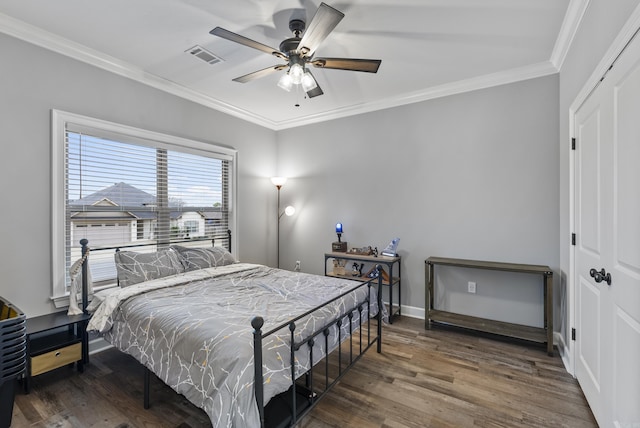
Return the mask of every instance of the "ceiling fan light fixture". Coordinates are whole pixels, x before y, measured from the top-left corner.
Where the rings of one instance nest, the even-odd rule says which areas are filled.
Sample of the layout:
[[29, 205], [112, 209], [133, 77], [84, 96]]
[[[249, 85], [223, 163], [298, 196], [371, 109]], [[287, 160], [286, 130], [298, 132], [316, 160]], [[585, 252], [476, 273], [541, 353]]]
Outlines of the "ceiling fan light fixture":
[[277, 85], [281, 88], [288, 92], [290, 92], [292, 88], [294, 83], [292, 78], [289, 73], [290, 72], [287, 72], [280, 78]]
[[351, 58], [315, 58], [315, 52], [318, 47], [329, 35], [344, 17], [343, 13], [323, 2], [319, 6], [308, 25], [303, 19], [294, 18], [289, 21], [289, 28], [295, 36], [283, 40], [279, 46], [279, 50], [217, 26], [210, 34], [282, 59], [285, 63], [265, 68], [233, 79], [234, 82], [245, 83], [288, 68], [286, 75], [281, 77], [278, 82], [278, 86], [290, 92], [294, 85], [301, 85], [305, 89], [307, 97], [314, 98], [324, 93], [315, 79], [306, 69], [307, 65], [311, 65], [321, 68], [376, 73], [382, 60]]
[[305, 71], [302, 77], [301, 82], [302, 87], [305, 92], [308, 92], [316, 88], [317, 88], [317, 83], [311, 73], [307, 71]]
[[291, 77], [294, 84], [300, 84], [305, 71], [302, 65], [296, 63], [290, 66], [289, 74]]

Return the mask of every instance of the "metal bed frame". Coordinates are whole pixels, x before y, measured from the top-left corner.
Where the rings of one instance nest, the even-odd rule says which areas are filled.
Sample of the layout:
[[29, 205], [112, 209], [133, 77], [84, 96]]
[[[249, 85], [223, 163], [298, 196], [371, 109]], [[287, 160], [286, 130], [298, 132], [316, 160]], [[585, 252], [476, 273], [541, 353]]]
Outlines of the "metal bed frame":
[[[379, 275], [354, 287], [348, 291], [314, 308], [263, 333], [264, 319], [260, 316], [254, 317], [251, 321], [254, 345], [254, 379], [255, 397], [260, 417], [261, 427], [282, 427], [293, 426], [311, 410], [368, 350], [375, 344], [377, 353], [381, 353], [383, 312], [382, 293], [382, 276]], [[262, 345], [263, 340], [285, 328], [289, 328], [291, 340], [290, 359], [292, 384], [288, 390], [274, 397], [265, 406], [264, 399], [264, 385]], [[361, 304], [348, 308], [335, 320], [313, 332], [310, 336], [298, 342], [295, 341], [296, 322], [360, 287], [367, 287], [367, 299]], [[324, 340], [325, 349], [328, 349], [329, 329], [335, 325], [338, 332], [338, 344], [337, 349], [325, 356], [305, 374], [297, 380], [295, 376], [295, 353], [307, 347], [309, 355], [309, 361], [313, 361], [313, 347], [317, 340]], [[82, 307], [85, 312], [88, 304], [87, 281], [88, 257], [82, 264]], [[145, 410], [150, 407], [150, 384], [151, 370], [144, 366], [144, 392], [143, 403]], [[377, 314], [375, 315], [376, 325], [372, 326], [371, 310], [374, 302], [370, 302], [371, 288], [376, 286]], [[123, 248], [139, 247], [144, 245], [126, 245], [117, 247], [103, 247], [91, 250], [95, 252], [106, 250], [118, 251]], [[353, 321], [355, 311], [358, 311], [359, 324], [357, 328], [359, 335], [355, 340]], [[349, 336], [343, 340], [349, 343], [343, 345], [342, 327], [345, 322], [349, 322]], [[89, 252], [88, 240], [82, 238], [80, 242], [83, 256]], [[337, 373], [331, 374], [330, 358], [335, 360], [337, 352]], [[228, 249], [231, 250], [231, 232], [228, 231]], [[362, 319], [367, 304], [366, 320]], [[382, 270], [382, 265], [376, 265], [377, 270]], [[89, 363], [87, 354], [84, 362]], [[321, 378], [315, 383], [316, 376]]]

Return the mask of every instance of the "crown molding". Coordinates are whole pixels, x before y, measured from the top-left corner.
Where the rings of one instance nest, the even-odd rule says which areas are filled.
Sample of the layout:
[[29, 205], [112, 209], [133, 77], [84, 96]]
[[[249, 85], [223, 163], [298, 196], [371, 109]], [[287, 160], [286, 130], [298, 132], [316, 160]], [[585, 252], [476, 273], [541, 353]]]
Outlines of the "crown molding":
[[590, 76], [585, 82], [583, 86], [570, 106], [570, 112], [576, 112], [602, 80], [605, 75], [625, 49], [630, 42], [640, 33], [640, 4], [638, 4], [607, 50]]
[[276, 123], [267, 119], [185, 87], [147, 72], [129, 63], [103, 53], [41, 29], [1, 13], [0, 14], [0, 32], [43, 48], [133, 80], [174, 95], [261, 126], [273, 129]]
[[559, 70], [561, 69], [565, 59], [587, 9], [590, 2], [590, 0], [570, 0], [562, 25], [551, 55], [550, 62]]
[[[51, 33], [6, 15], [0, 13], [0, 32], [63, 55], [130, 79], [168, 93], [275, 131], [381, 110], [486, 88], [549, 75], [559, 72], [553, 60], [432, 87], [425, 90], [401, 94], [379, 101], [354, 105], [296, 119], [277, 122], [205, 95], [201, 93], [149, 73], [131, 64]], [[571, 12], [564, 18], [577, 16], [581, 18], [584, 11], [575, 5], [588, 4], [588, 0], [571, 0], [570, 6]], [[572, 29], [571, 37], [563, 36], [568, 42], [556, 43], [557, 50], [566, 53], [565, 44], [572, 40], [577, 24], [570, 26], [566, 25]]]
[[517, 82], [559, 73], [557, 69], [549, 60], [540, 63], [472, 78], [449, 83], [429, 88], [425, 90], [402, 94], [376, 102], [366, 103], [333, 110], [316, 115], [310, 115], [303, 118], [287, 121], [278, 122], [275, 130], [279, 130], [321, 122], [369, 112], [402, 106], [434, 99]]

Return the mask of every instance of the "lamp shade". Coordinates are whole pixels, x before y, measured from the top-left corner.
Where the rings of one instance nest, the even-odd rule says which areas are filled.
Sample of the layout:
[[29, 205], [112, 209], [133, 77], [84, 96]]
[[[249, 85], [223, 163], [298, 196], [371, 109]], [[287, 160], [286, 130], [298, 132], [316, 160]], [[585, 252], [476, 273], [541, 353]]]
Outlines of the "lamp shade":
[[286, 182], [287, 181], [287, 177], [271, 177], [271, 181], [274, 185], [278, 187], [282, 187]]
[[301, 83], [303, 75], [304, 75], [305, 71], [303, 67], [299, 64], [298, 65], [297, 63], [292, 65], [288, 74], [289, 74], [292, 80], [293, 84], [297, 85]]
[[291, 206], [287, 206], [285, 209], [284, 213], [288, 216], [293, 216], [291, 215], [295, 214], [295, 207]]
[[301, 82], [302, 87], [305, 92], [308, 92], [317, 87], [317, 83], [309, 71], [305, 71], [302, 77]]
[[293, 87], [294, 81], [292, 77], [289, 73], [285, 73], [279, 80], [277, 85], [281, 88], [288, 92], [291, 91], [292, 87]]

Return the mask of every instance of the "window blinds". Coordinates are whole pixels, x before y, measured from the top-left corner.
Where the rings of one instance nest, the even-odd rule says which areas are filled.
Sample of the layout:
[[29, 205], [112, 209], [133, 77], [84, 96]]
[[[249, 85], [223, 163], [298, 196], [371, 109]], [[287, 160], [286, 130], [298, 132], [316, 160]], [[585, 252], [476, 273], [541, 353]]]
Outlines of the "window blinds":
[[[110, 247], [131, 247], [135, 251], [154, 251], [175, 242], [192, 246], [210, 246], [212, 238], [216, 244], [229, 248], [228, 234], [230, 214], [230, 185], [232, 158], [226, 154], [179, 146], [66, 122], [65, 133], [65, 213], [66, 267], [80, 255], [80, 239], [87, 238], [91, 248]], [[113, 252], [106, 252], [92, 253], [92, 274], [95, 282], [114, 280]]]

